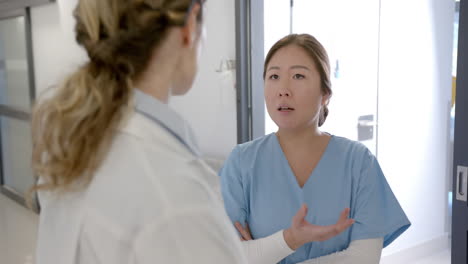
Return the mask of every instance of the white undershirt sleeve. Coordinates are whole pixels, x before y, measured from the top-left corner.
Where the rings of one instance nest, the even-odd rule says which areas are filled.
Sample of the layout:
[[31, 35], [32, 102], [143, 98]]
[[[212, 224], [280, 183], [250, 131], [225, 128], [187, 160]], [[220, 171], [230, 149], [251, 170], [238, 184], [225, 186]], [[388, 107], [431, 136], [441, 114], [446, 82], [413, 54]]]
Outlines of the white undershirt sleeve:
[[305, 261], [299, 264], [363, 264], [377, 264], [380, 262], [381, 254], [383, 246], [383, 238], [377, 238], [375, 239], [371, 239], [355, 240], [351, 242], [348, 248], [342, 251], [321, 257]]
[[[321, 257], [301, 262], [300, 264], [379, 264], [383, 245], [383, 238], [376, 238], [372, 239], [355, 240], [351, 242], [348, 248], [342, 251]], [[272, 264], [277, 263], [294, 252], [287, 244], [284, 239], [283, 230], [282, 230], [270, 236], [263, 238], [242, 242], [249, 264]]]
[[286, 257], [294, 252], [286, 243], [283, 234], [283, 230], [282, 230], [270, 236], [263, 238], [247, 241], [242, 242], [249, 264], [273, 264], [277, 263]]

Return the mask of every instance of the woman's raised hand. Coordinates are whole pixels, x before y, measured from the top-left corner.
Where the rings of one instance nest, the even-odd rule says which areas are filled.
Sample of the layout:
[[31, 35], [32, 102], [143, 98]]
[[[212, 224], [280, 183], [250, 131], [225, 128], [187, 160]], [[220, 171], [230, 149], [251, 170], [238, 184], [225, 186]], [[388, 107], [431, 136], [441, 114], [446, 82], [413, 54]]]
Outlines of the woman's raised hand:
[[[338, 220], [334, 225], [322, 226], [312, 224], [305, 220], [308, 209], [305, 203], [298, 211], [294, 217], [293, 216], [291, 227], [283, 231], [284, 238], [289, 247], [294, 250], [307, 243], [315, 241], [324, 241], [338, 235], [347, 229], [354, 223], [353, 219], [348, 218], [350, 210], [348, 207], [342, 211]], [[235, 227], [241, 235], [241, 241], [247, 241], [253, 239], [247, 222], [244, 228], [239, 222], [235, 222]]]
[[342, 211], [338, 220], [335, 224], [326, 226], [321, 226], [312, 224], [305, 220], [307, 213], [308, 209], [305, 203], [299, 210], [293, 218], [292, 221], [291, 227], [285, 230], [284, 230], [283, 234], [286, 242], [291, 249], [295, 250], [301, 246], [307, 243], [315, 241], [324, 241], [338, 235], [344, 231], [351, 226], [354, 222], [354, 220], [348, 218], [350, 210], [351, 209], [347, 208]]

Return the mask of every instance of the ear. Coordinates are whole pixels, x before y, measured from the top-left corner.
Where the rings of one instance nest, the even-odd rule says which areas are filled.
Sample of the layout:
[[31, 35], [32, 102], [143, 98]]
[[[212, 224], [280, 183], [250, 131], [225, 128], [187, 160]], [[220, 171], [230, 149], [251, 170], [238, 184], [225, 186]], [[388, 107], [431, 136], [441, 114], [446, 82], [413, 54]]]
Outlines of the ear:
[[192, 46], [194, 42], [197, 37], [198, 32], [197, 31], [198, 26], [197, 17], [200, 11], [200, 4], [196, 3], [195, 3], [193, 7], [192, 7], [188, 16], [186, 24], [182, 29], [183, 45], [186, 46]]
[[330, 95], [328, 94], [326, 94], [322, 96], [322, 100], [321, 105], [323, 106], [328, 105], [330, 97]]

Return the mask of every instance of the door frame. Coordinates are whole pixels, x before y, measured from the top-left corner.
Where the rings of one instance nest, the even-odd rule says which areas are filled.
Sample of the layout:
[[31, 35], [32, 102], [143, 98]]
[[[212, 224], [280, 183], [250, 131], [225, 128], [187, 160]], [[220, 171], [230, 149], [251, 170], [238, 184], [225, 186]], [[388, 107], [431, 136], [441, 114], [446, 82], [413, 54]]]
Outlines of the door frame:
[[468, 166], [468, 136], [468, 107], [468, 50], [468, 4], [467, 0], [461, 0], [460, 3], [458, 45], [457, 66], [456, 95], [454, 139], [453, 164], [453, 184], [452, 189], [453, 193], [452, 210], [452, 240], [451, 244], [452, 248], [451, 253], [452, 264], [468, 264], [468, 203], [463, 201], [457, 200], [458, 184], [457, 166]]

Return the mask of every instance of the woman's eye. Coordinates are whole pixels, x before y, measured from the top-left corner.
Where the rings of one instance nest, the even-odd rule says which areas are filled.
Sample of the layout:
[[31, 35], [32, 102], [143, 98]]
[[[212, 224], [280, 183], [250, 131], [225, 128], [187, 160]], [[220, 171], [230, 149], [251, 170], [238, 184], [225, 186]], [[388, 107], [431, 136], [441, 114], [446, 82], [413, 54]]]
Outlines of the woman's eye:
[[300, 74], [295, 74], [293, 77], [293, 79], [303, 79], [306, 77], [304, 75]]
[[279, 76], [277, 74], [273, 74], [268, 78], [274, 80], [280, 79], [279, 78]]

